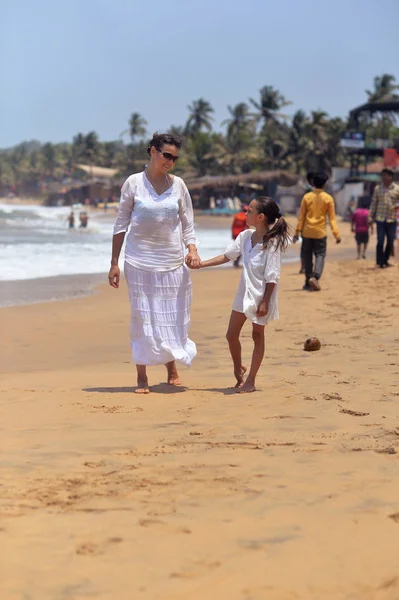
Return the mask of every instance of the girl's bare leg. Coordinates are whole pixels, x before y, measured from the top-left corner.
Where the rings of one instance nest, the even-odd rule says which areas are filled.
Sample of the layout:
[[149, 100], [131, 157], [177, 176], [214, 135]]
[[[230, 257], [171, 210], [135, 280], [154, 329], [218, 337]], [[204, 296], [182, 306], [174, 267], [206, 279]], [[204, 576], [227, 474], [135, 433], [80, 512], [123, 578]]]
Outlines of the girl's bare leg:
[[247, 369], [242, 363], [241, 346], [239, 339], [240, 333], [246, 320], [245, 314], [236, 311], [232, 311], [226, 336], [233, 362], [234, 368], [234, 372], [237, 382], [235, 386], [237, 388], [244, 384], [244, 375]]
[[150, 392], [148, 384], [148, 379], [146, 371], [146, 365], [136, 365], [137, 373], [137, 387], [135, 391], [135, 393], [140, 394], [149, 394]]
[[165, 365], [167, 369], [168, 375], [168, 384], [177, 386], [181, 385], [181, 381], [178, 374], [175, 361], [171, 361]]
[[255, 383], [255, 379], [262, 362], [264, 355], [265, 347], [264, 326], [253, 323], [252, 337], [254, 342], [254, 347], [250, 370], [249, 374], [243, 386], [237, 389], [237, 393], [247, 393], [256, 391]]

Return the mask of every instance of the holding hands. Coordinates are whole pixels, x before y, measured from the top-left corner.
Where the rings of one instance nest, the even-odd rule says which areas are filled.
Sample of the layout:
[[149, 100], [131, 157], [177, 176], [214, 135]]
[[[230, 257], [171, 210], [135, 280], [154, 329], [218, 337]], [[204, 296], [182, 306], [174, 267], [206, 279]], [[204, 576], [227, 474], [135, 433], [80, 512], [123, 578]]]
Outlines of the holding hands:
[[194, 269], [195, 270], [200, 268], [202, 263], [200, 258], [197, 252], [191, 251], [186, 255], [186, 256], [185, 260], [186, 264], [190, 269]]

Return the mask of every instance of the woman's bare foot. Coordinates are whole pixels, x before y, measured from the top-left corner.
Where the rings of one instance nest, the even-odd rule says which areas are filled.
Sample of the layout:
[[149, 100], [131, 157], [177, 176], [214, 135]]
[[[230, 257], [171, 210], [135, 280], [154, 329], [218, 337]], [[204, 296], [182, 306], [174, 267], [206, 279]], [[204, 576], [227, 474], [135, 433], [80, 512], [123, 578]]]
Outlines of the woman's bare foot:
[[241, 386], [237, 388], [236, 393], [243, 393], [241, 394], [255, 392], [256, 390], [255, 383], [247, 380], [242, 386]]
[[181, 386], [182, 384], [178, 374], [175, 362], [174, 361], [171, 363], [167, 363], [166, 365], [168, 373], [168, 384], [170, 385], [177, 386]]
[[135, 388], [135, 393], [138, 394], [149, 394], [150, 392], [150, 390], [148, 384], [148, 380], [144, 380], [142, 381], [138, 380], [136, 390]]
[[244, 384], [244, 376], [248, 368], [242, 365], [239, 374], [235, 373], [235, 375], [237, 382], [234, 387], [235, 388], [239, 388], [243, 386]]

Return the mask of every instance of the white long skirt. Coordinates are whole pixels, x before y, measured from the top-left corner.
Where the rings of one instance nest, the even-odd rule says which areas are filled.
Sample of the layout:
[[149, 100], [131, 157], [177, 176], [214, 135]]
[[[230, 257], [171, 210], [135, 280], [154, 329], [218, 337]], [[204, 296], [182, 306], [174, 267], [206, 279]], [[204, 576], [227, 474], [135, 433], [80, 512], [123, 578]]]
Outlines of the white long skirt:
[[192, 286], [189, 271], [185, 265], [172, 271], [162, 272], [153, 272], [141, 270], [125, 262], [124, 271], [128, 287], [131, 310], [130, 333], [130, 339], [133, 362], [137, 365], [148, 365], [165, 364], [175, 360], [189, 366], [196, 355], [196, 344], [188, 338], [192, 292]]

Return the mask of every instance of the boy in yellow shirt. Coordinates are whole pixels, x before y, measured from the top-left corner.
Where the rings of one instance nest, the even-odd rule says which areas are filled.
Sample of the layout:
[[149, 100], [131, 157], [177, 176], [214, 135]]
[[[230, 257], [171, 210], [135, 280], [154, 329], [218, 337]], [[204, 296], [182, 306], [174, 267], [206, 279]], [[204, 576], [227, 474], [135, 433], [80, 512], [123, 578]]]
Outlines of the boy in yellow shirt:
[[[324, 189], [328, 178], [325, 174], [322, 173], [313, 175], [313, 180], [314, 190], [304, 195], [301, 204], [299, 217], [293, 242], [297, 241], [300, 234], [302, 237], [302, 251], [304, 260], [305, 272], [305, 281], [304, 290], [310, 290], [319, 291], [321, 288], [319, 281], [323, 271], [326, 253], [327, 239], [326, 222], [328, 217], [332, 231], [337, 243], [341, 242], [335, 216], [334, 200]], [[313, 255], [315, 258], [315, 263], [313, 263]]]

